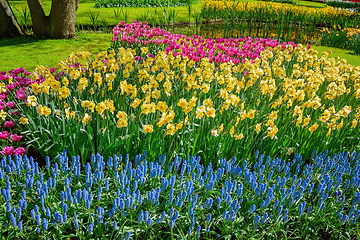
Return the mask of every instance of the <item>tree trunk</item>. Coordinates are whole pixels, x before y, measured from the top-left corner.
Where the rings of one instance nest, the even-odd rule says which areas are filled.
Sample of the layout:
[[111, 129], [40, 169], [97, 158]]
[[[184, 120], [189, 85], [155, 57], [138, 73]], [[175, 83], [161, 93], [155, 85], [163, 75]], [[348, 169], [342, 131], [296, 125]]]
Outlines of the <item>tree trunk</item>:
[[27, 0], [28, 5], [30, 10], [31, 17], [33, 25], [33, 31], [35, 36], [39, 38], [50, 38], [50, 23], [48, 20], [49, 17], [46, 16], [42, 6], [42, 4], [41, 0]]
[[52, 3], [50, 15], [50, 23], [51, 27], [50, 34], [51, 38], [67, 38], [65, 39], [76, 37], [75, 32], [75, 19], [77, 8], [80, 0], [53, 0]]
[[41, 0], [27, 0], [30, 10], [33, 23], [33, 27], [34, 35], [39, 38], [45, 38], [66, 39], [76, 37], [75, 32], [75, 26], [76, 12], [79, 5], [79, 0], [53, 0], [49, 16], [46, 16], [42, 7]]
[[9, 38], [19, 36], [23, 34], [9, 4], [8, 4], [7, 0], [0, 0], [0, 39], [7, 38]]

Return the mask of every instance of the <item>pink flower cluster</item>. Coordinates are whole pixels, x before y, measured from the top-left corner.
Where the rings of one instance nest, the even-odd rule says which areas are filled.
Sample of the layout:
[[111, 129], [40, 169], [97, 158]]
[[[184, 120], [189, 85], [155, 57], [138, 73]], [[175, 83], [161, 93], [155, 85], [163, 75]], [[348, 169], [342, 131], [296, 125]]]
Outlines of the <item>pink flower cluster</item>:
[[[115, 43], [119, 41], [121, 45], [126, 47], [147, 46], [150, 48], [153, 46], [161, 46], [168, 55], [171, 51], [175, 55], [187, 56], [192, 61], [199, 62], [201, 58], [208, 57], [210, 62], [220, 63], [232, 61], [236, 65], [249, 59], [253, 60], [260, 57], [261, 52], [268, 48], [274, 48], [280, 44], [284, 50], [289, 43], [294, 47], [298, 46], [291, 42], [285, 43], [287, 42], [280, 43], [276, 40], [259, 38], [246, 37], [240, 38], [231, 38], [227, 39], [223, 38], [210, 39], [212, 38], [203, 39], [202, 36], [193, 35], [191, 38], [180, 34], [172, 34], [160, 28], [151, 28], [147, 23], [137, 22], [134, 20], [132, 24], [120, 23], [113, 30], [113, 42]], [[179, 49], [181, 49], [181, 53], [177, 53]]]
[[[7, 90], [0, 94], [0, 110], [5, 109], [7, 113], [9, 113], [15, 117], [18, 113], [14, 103], [10, 98], [14, 95], [16, 99], [22, 100], [26, 100], [27, 97], [25, 89], [30, 85], [35, 82], [31, 80], [27, 77], [32, 73], [24, 70], [24, 68], [19, 68], [14, 70], [9, 71], [8, 74], [4, 71], [0, 72], [0, 82], [4, 82]], [[24, 155], [25, 149], [22, 147], [15, 148], [14, 146], [4, 146], [0, 153], [5, 156], [10, 155]], [[5, 140], [5, 142], [9, 141], [9, 143], [16, 144], [15, 142], [19, 142], [22, 138], [22, 135], [12, 134], [7, 131], [2, 131], [0, 134], [0, 139]], [[10, 120], [6, 121], [2, 124], [6, 128], [14, 130], [15, 123]], [[12, 90], [15, 94], [9, 94]], [[44, 81], [39, 79], [38, 82]], [[8, 80], [11, 79], [11, 81]]]
[[3, 150], [0, 152], [3, 156], [14, 155], [22, 155], [20, 156], [24, 155], [25, 151], [25, 150], [23, 147], [19, 147], [15, 149], [13, 146], [5, 146], [4, 148], [3, 146]]
[[[5, 82], [6, 91], [0, 94], [0, 110], [6, 110], [6, 112], [11, 114], [18, 115], [18, 112], [13, 101], [7, 99], [15, 95], [15, 98], [21, 101], [26, 101], [27, 97], [26, 89], [33, 83], [42, 83], [45, 79], [41, 74], [35, 82], [27, 77], [32, 73], [25, 71], [23, 67], [8, 72], [4, 71], [0, 71], [0, 82]], [[15, 144], [21, 140], [23, 136], [15, 134], [12, 134], [7, 131], [2, 131], [0, 134], [0, 139], [10, 143]], [[10, 155], [24, 155], [25, 149], [22, 147], [15, 148], [14, 146], [4, 146], [0, 153], [5, 156]], [[4, 121], [3, 126], [7, 128], [12, 132], [17, 128], [14, 128], [15, 124], [13, 121]], [[59, 72], [55, 73], [55, 69], [50, 67], [50, 73], [54, 73], [54, 78], [59, 79], [60, 75], [64, 75], [64, 72]], [[77, 63], [71, 66], [76, 68], [81, 65]], [[8, 94], [12, 91], [12, 92], [16, 94]], [[9, 81], [10, 78], [13, 81]], [[10, 135], [10, 141], [8, 138]], [[16, 119], [16, 116], [13, 117]], [[9, 109], [5, 109], [6, 107]], [[1, 128], [2, 122], [0, 126]]]

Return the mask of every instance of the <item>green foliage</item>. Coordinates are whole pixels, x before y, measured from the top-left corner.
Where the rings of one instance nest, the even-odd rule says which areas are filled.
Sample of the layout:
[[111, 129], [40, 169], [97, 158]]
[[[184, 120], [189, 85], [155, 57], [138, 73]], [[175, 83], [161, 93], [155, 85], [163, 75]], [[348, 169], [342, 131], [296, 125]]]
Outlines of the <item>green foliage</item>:
[[[324, 30], [320, 40], [321, 44], [321, 45], [340, 48], [351, 50], [353, 50], [356, 55], [360, 55], [360, 31], [355, 29], [356, 30], [348, 29], [338, 29], [330, 30], [330, 31], [326, 29], [327, 30]], [[351, 31], [355, 32], [351, 34]]]
[[338, 1], [328, 0], [330, 1], [325, 1], [326, 5], [338, 8], [360, 8], [360, 2], [344, 1]]
[[292, 0], [268, 0], [272, 2], [283, 3], [292, 4], [296, 4], [296, 1]]
[[96, 8], [100, 8], [105, 7], [103, 8], [124, 7], [140, 7], [144, 8], [153, 7], [171, 7], [186, 6], [188, 3], [190, 1], [193, 3], [198, 3], [199, 1], [200, 0], [97, 0], [97, 1], [94, 6]]

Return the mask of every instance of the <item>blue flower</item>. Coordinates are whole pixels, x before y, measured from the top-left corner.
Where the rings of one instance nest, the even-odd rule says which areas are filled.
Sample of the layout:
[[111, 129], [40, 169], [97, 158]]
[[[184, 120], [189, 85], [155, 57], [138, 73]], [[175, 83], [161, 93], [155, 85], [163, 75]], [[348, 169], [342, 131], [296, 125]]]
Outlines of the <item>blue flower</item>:
[[309, 216], [312, 210], [312, 206], [310, 206], [307, 211], [307, 213]]
[[174, 209], [175, 208], [171, 207], [169, 215], [171, 219], [171, 216], [172, 218], [174, 213]]
[[41, 224], [41, 220], [40, 216], [41, 218], [39, 211], [36, 216], [36, 222], [39, 227]]
[[6, 212], [11, 212], [12, 207], [10, 202], [7, 202], [6, 208]]
[[171, 229], [173, 229], [175, 225], [175, 219], [171, 219], [171, 220], [169, 225]]
[[15, 218], [13, 214], [14, 213], [11, 213], [9, 214], [10, 218], [10, 222], [12, 223], [13, 227], [16, 227], [17, 225], [16, 219]]
[[211, 207], [213, 203], [213, 199], [211, 198], [209, 199], [207, 199], [205, 203], [204, 208], [207, 209], [211, 208]]
[[138, 217], [138, 223], [141, 223], [143, 220], [143, 216], [144, 218], [143, 214], [143, 210], [141, 210]]
[[49, 230], [48, 229], [48, 221], [44, 218], [42, 219], [43, 223], [42, 226], [45, 231]]
[[78, 230], [79, 228], [77, 217], [76, 213], [74, 213], [74, 217], [73, 221], [74, 219], [75, 230]]
[[161, 215], [161, 220], [160, 218], [161, 223], [165, 218], [165, 216], [166, 214], [164, 210]]
[[147, 211], [145, 211], [144, 216], [144, 222], [146, 223], [149, 217], [149, 212]]
[[125, 239], [128, 240], [130, 239], [131, 234], [132, 233], [128, 232], [127, 231]]
[[18, 223], [18, 227], [20, 231], [23, 231], [23, 226], [22, 221], [19, 221]]
[[196, 234], [195, 232], [196, 235], [200, 234], [201, 228], [201, 226], [199, 224], [196, 230]]
[[105, 185], [106, 191], [109, 191], [109, 181], [108, 177], [105, 181]]
[[113, 230], [116, 230], [117, 226], [117, 222], [115, 220], [113, 223]]
[[25, 201], [26, 198], [26, 193], [23, 189], [22, 191], [22, 196]]
[[342, 220], [342, 224], [345, 224], [349, 219], [348, 215], [345, 214], [342, 219], [341, 222]]
[[95, 223], [91, 222], [88, 227], [87, 230], [88, 233], [92, 233], [94, 226], [94, 224]]
[[256, 209], [256, 205], [254, 204], [253, 204], [250, 209], [249, 212], [250, 214], [254, 213], [255, 209]]
[[192, 228], [191, 226], [188, 230], [188, 235], [190, 236], [192, 233]]
[[210, 213], [209, 213], [207, 217], [207, 218], [206, 222], [209, 223], [211, 222], [211, 217], [212, 217]]
[[258, 215], [256, 215], [254, 220], [254, 224], [255, 230], [257, 229], [258, 225], [258, 224], [260, 221], [260, 216]]
[[20, 207], [19, 208], [18, 206], [17, 212], [17, 216], [16, 217], [18, 221], [21, 217], [22, 213], [22, 211]]
[[265, 214], [264, 213], [263, 217], [261, 221], [261, 224], [265, 224], [267, 220], [268, 214], [266, 211]]

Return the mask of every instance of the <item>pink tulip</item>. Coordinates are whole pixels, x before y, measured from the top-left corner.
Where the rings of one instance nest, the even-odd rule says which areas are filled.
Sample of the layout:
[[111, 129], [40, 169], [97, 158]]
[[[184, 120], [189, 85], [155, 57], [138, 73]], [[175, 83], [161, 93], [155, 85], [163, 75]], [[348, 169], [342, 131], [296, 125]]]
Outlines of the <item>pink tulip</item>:
[[14, 103], [11, 101], [9, 102], [7, 102], [6, 105], [7, 107], [12, 108], [14, 107]]
[[12, 128], [14, 125], [15, 124], [11, 121], [5, 121], [4, 126], [8, 128]]
[[9, 134], [9, 132], [5, 131], [4, 132], [0, 132], [0, 139], [3, 139], [4, 140], [8, 138]]
[[12, 146], [4, 146], [2, 151], [0, 153], [4, 156], [13, 155], [14, 151], [14, 147]]
[[11, 139], [13, 142], [20, 141], [22, 138], [22, 136], [16, 135], [17, 134], [13, 134], [11, 135]]
[[20, 156], [24, 155], [25, 151], [26, 150], [22, 147], [19, 147], [15, 150], [14, 150], [13, 154], [16, 155]]

